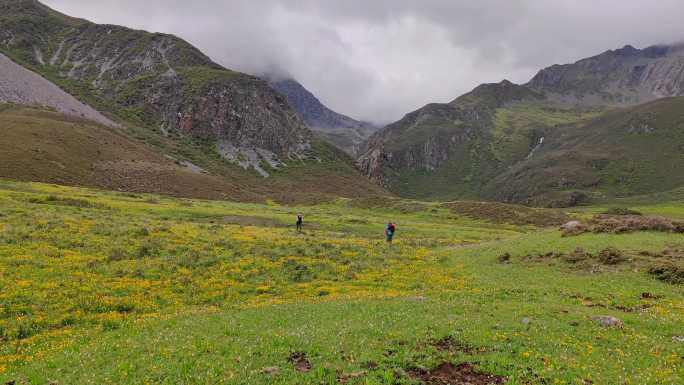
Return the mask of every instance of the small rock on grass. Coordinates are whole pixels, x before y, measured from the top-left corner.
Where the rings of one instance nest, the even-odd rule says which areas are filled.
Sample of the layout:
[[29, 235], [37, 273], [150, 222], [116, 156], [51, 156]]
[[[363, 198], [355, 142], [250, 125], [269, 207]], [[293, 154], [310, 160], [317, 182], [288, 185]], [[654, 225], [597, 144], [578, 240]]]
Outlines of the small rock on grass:
[[622, 321], [619, 319], [615, 317], [611, 316], [604, 316], [598, 315], [600, 316], [593, 316], [590, 318], [605, 327], [613, 327], [620, 328], [624, 325]]
[[578, 221], [574, 220], [576, 221], [571, 221], [566, 223], [562, 225], [560, 229], [563, 233], [564, 236], [571, 235], [578, 235], [584, 232], [586, 232], [586, 227], [582, 222]]
[[526, 317], [524, 318], [523, 318], [521, 322], [527, 329], [529, 329], [531, 321], [530, 318]]

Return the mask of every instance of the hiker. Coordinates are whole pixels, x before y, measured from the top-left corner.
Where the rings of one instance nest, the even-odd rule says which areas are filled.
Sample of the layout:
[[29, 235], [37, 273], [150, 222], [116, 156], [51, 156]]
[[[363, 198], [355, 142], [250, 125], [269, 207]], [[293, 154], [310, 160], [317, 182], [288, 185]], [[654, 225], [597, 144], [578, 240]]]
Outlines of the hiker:
[[296, 228], [298, 232], [301, 232], [303, 227], [303, 216], [300, 212], [300, 214], [297, 214]]
[[394, 234], [396, 230], [396, 226], [391, 222], [389, 222], [386, 227], [385, 230], [386, 239], [389, 246], [391, 247], [392, 242]]

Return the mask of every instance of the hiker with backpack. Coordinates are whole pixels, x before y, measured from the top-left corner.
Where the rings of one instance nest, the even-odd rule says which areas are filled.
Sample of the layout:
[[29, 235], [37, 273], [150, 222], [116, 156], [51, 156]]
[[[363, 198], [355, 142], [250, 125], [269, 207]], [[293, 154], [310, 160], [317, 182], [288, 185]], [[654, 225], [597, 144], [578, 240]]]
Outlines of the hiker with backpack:
[[299, 214], [297, 214], [296, 228], [298, 232], [301, 232], [303, 228], [303, 216], [300, 212]]
[[391, 222], [389, 222], [386, 227], [385, 230], [386, 239], [389, 246], [391, 247], [394, 234], [395, 234], [396, 228], [395, 224]]

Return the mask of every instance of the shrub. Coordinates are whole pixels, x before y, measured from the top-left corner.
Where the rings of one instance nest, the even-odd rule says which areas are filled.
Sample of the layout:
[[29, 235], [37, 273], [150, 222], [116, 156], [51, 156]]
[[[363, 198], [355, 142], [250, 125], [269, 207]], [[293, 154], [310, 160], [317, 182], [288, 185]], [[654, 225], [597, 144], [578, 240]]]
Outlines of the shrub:
[[623, 216], [627, 215], [640, 216], [644, 215], [641, 212], [626, 208], [618, 207], [614, 207], [616, 208], [611, 208], [605, 211], [603, 214], [610, 215], [614, 215]]
[[137, 237], [148, 237], [150, 234], [149, 230], [145, 227], [141, 227], [133, 231], [133, 235]]
[[661, 264], [662, 265], [655, 266], [649, 269], [649, 274], [660, 280], [668, 283], [677, 284], [684, 284], [684, 268], [671, 263]]
[[107, 258], [109, 262], [119, 261], [128, 259], [128, 255], [124, 249], [117, 247], [113, 249], [109, 252], [108, 258]]
[[504, 253], [497, 258], [498, 262], [503, 264], [510, 263], [511, 259], [511, 255], [508, 253]]
[[584, 250], [584, 249], [578, 247], [572, 252], [568, 254], [564, 254], [563, 257], [564, 260], [569, 263], [576, 263], [592, 258], [592, 255]]
[[117, 303], [114, 305], [114, 309], [116, 312], [123, 313], [128, 313], [132, 312], [135, 308], [134, 304], [120, 302], [122, 303]]
[[601, 251], [598, 256], [599, 261], [603, 264], [608, 265], [615, 265], [625, 261], [625, 257], [623, 255], [621, 251], [614, 248], [608, 248]]
[[159, 251], [159, 247], [157, 243], [148, 239], [141, 244], [138, 248], [136, 252], [136, 258], [141, 259], [148, 257], [153, 257], [157, 255]]

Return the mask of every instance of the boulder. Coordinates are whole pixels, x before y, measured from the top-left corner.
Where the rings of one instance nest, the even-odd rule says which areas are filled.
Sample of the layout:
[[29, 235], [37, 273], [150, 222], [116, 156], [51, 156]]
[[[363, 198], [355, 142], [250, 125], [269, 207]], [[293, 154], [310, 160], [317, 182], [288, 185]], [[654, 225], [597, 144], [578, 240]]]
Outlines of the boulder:
[[587, 228], [582, 222], [574, 220], [576, 221], [571, 221], [564, 224], [560, 227], [560, 229], [563, 233], [564, 237], [566, 235], [577, 235], [583, 233], [587, 231]]
[[619, 319], [615, 317], [611, 316], [606, 316], [600, 315], [598, 316], [592, 316], [591, 319], [599, 324], [604, 327], [611, 327], [620, 328], [624, 326], [623, 322]]

